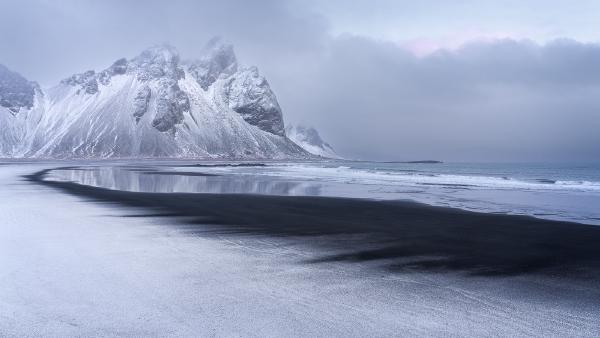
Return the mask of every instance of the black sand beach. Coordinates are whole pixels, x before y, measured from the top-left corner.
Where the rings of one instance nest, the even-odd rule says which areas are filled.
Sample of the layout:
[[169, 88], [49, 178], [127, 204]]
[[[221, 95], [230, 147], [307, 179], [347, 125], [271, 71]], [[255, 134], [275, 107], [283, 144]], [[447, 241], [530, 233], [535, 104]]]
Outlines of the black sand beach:
[[[206, 235], [221, 234], [299, 238], [322, 249], [324, 255], [307, 263], [331, 261], [355, 262], [380, 260], [386, 268], [392, 271], [454, 271], [476, 276], [506, 276], [528, 274], [551, 276], [594, 283], [600, 280], [600, 228], [595, 226], [537, 219], [532, 217], [478, 213], [432, 206], [405, 201], [383, 201], [343, 198], [274, 196], [239, 194], [225, 194], [147, 193], [118, 191], [66, 182], [45, 181], [47, 170], [27, 176], [29, 180], [98, 202], [118, 203], [124, 206], [140, 207], [148, 211], [149, 216], [171, 217], [188, 232]], [[596, 287], [596, 295], [600, 298], [600, 287]]]

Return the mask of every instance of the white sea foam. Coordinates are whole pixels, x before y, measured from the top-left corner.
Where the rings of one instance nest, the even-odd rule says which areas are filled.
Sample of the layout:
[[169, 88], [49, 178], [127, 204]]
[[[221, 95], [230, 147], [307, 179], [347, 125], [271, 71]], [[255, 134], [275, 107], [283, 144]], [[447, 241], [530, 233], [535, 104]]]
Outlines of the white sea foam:
[[[538, 181], [529, 181], [516, 179], [508, 177], [469, 175], [438, 174], [410, 171], [395, 171], [380, 169], [369, 169], [353, 168], [346, 166], [328, 167], [310, 164], [278, 164], [258, 169], [250, 167], [224, 167], [210, 168], [209, 171], [222, 173], [231, 172], [244, 174], [261, 175], [307, 180], [314, 180], [344, 183], [372, 185], [412, 186], [434, 185], [475, 189], [493, 189], [558, 191], [600, 192], [600, 182], [584, 181], [555, 181], [550, 180]], [[201, 169], [206, 172], [206, 167]]]
[[271, 163], [267, 166], [257, 167], [224, 167], [198, 168], [198, 171], [220, 174], [248, 175], [250, 179], [257, 176], [271, 177], [278, 179], [313, 182], [321, 185], [320, 194], [326, 196], [333, 196], [387, 199], [409, 199], [433, 205], [459, 208], [472, 211], [528, 215], [549, 219], [575, 221], [590, 224], [600, 224], [600, 217], [597, 206], [600, 201], [600, 182], [584, 180], [561, 180], [536, 178], [539, 173], [529, 173], [530, 178], [525, 179], [500, 170], [492, 175], [461, 173], [453, 174], [450, 169], [445, 173], [427, 171], [432, 167], [414, 167], [410, 166], [386, 168], [374, 165], [360, 168], [330, 163]]
[[479, 168], [459, 168], [458, 174], [451, 173], [455, 168], [396, 166], [384, 168], [373, 165], [357, 168], [346, 164], [326, 163], [271, 163], [266, 166], [233, 166], [229, 163], [223, 166], [180, 167], [176, 164], [168, 170], [193, 171], [223, 175], [218, 177], [197, 177], [186, 175], [150, 177], [107, 167], [98, 171], [54, 171], [46, 179], [74, 181], [83, 184], [121, 190], [154, 192], [221, 193], [239, 193], [285, 195], [312, 195], [336, 197], [367, 198], [386, 200], [408, 199], [432, 205], [459, 208], [472, 211], [526, 215], [550, 219], [565, 220], [591, 224], [600, 224], [600, 182], [585, 180], [596, 176], [592, 171], [581, 175], [571, 172], [562, 172], [563, 177], [581, 177], [581, 179], [558, 179], [554, 169], [550, 176], [540, 172], [527, 172], [510, 176], [508, 170], [488, 170], [496, 176], [470, 174]]

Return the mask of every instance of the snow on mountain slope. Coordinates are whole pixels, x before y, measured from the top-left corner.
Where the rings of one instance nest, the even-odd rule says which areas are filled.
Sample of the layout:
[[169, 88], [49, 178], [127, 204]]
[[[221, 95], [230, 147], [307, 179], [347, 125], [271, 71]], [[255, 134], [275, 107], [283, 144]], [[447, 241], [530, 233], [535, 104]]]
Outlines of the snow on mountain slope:
[[43, 101], [43, 95], [37, 83], [28, 81], [19, 74], [12, 71], [0, 64], [0, 157], [6, 157], [15, 155], [19, 155], [19, 151], [26, 148], [26, 139], [27, 131], [32, 129], [44, 110]]
[[15, 157], [99, 158], [120, 157], [238, 158], [269, 158], [278, 159], [311, 157], [308, 153], [288, 139], [284, 133], [282, 112], [267, 82], [254, 67], [246, 68], [238, 66], [233, 47], [218, 40], [212, 40], [198, 61], [182, 62], [175, 48], [166, 45], [149, 48], [131, 60], [119, 59], [110, 67], [100, 72], [89, 71], [71, 76], [42, 94], [37, 105], [26, 104], [27, 112], [35, 111], [34, 118], [26, 114], [19, 116], [22, 122], [0, 111], [0, 123], [10, 125], [9, 132], [2, 132], [0, 155]]
[[289, 125], [285, 129], [287, 137], [308, 152], [315, 155], [328, 158], [341, 158], [327, 142], [323, 141], [317, 130], [313, 128], [300, 125], [296, 126]]
[[14, 116], [22, 109], [29, 109], [33, 107], [35, 93], [38, 86], [35, 82], [31, 82], [29, 81], [19, 74], [10, 70], [4, 66], [0, 64], [0, 107], [7, 108]]

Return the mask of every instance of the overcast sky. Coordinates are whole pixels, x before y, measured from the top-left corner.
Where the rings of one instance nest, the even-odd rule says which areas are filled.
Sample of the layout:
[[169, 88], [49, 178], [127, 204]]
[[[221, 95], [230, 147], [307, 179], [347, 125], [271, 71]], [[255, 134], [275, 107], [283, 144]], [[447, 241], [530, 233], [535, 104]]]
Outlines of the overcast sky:
[[354, 158], [386, 160], [435, 159], [450, 161], [600, 161], [600, 1], [505, 0], [419, 1], [378, 0], [362, 1], [281, 1], [168, 1], [0, 0], [0, 63], [47, 87], [73, 73], [91, 69], [103, 69], [120, 57], [132, 57], [150, 45], [167, 42], [177, 47], [183, 58], [195, 58], [210, 37], [220, 35], [233, 43], [242, 63], [257, 66], [270, 82], [283, 108], [286, 122], [313, 125], [343, 155]]

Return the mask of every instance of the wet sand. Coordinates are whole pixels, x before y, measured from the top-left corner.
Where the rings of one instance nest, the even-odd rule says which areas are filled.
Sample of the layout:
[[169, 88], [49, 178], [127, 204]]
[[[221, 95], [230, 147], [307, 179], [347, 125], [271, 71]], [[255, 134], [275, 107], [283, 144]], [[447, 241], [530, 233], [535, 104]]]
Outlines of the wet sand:
[[45, 181], [46, 170], [26, 177], [32, 181], [92, 200], [145, 208], [149, 215], [180, 218], [188, 231], [206, 235], [217, 234], [255, 235], [296, 238], [314, 244], [316, 250], [321, 250], [323, 254], [309, 263], [332, 261], [355, 262], [381, 260], [387, 269], [394, 271], [453, 271], [482, 276], [502, 276], [533, 274], [600, 282], [600, 227], [566, 222], [542, 220], [531, 217], [477, 213], [448, 208], [437, 207], [406, 201], [381, 201], [345, 198], [254, 195], [242, 194], [224, 194], [150, 193], [118, 191], [66, 182]]
[[43, 182], [44, 170], [23, 180], [22, 176], [60, 164], [6, 165], [0, 172], [0, 267], [0, 337], [79, 336], [96, 337], [117, 336], [174, 337], [190, 336], [301, 337], [482, 336], [578, 336], [595, 337], [599, 331], [600, 300], [599, 291], [595, 228], [577, 224], [542, 221], [531, 218], [477, 214], [410, 203], [347, 199], [205, 194], [153, 194], [120, 192], [69, 183]]

